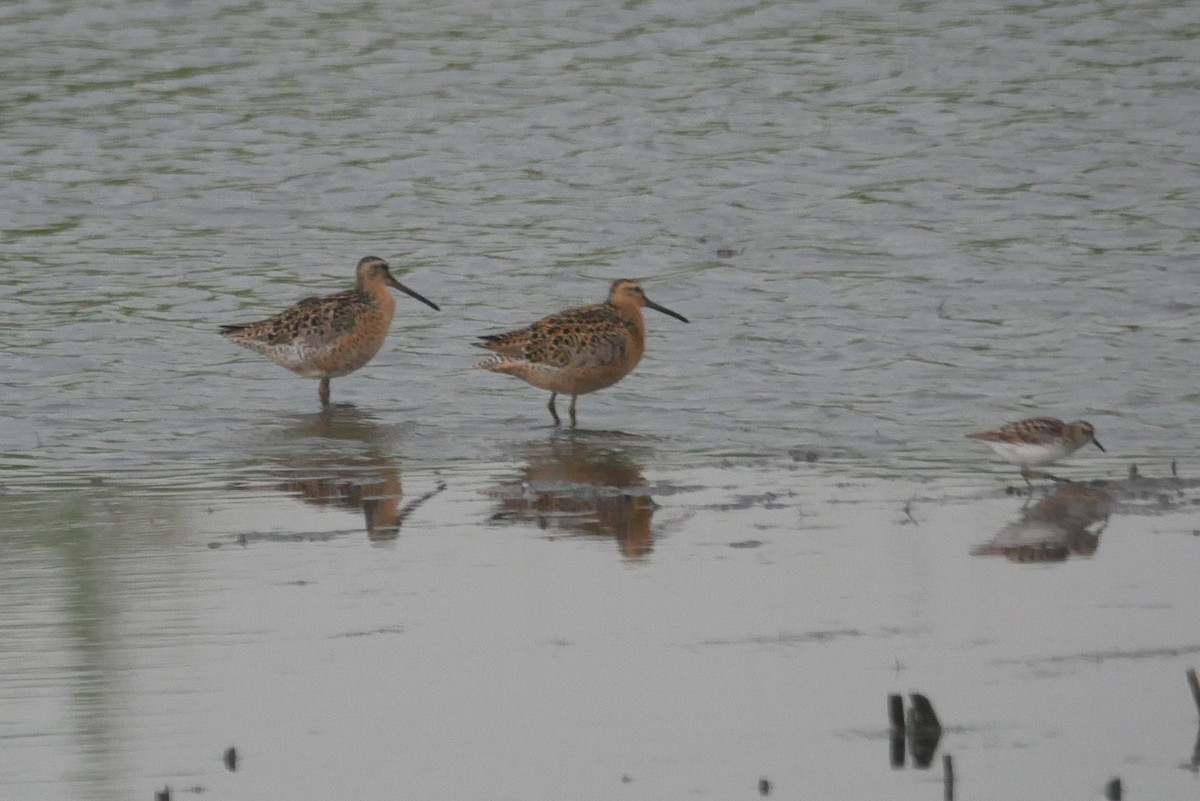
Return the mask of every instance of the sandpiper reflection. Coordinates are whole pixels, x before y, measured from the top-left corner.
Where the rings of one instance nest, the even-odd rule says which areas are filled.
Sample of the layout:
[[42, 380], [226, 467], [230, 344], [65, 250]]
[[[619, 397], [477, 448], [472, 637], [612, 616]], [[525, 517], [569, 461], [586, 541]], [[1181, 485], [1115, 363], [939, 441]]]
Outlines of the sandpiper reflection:
[[1070, 482], [1057, 487], [1054, 492], [1030, 507], [1023, 509], [1020, 518], [999, 530], [991, 541], [972, 550], [972, 555], [1001, 555], [1014, 562], [1043, 562], [1064, 561], [1071, 555], [1091, 555], [1098, 549], [1100, 534], [1107, 522], [1113, 501], [1111, 494], [1100, 487]]
[[382, 468], [376, 481], [362, 475], [338, 477], [332, 475], [318, 476], [308, 476], [284, 481], [278, 486], [282, 491], [295, 494], [308, 503], [320, 506], [332, 506], [352, 510], [361, 509], [364, 514], [367, 534], [370, 540], [381, 540], [392, 539], [398, 536], [401, 520], [400, 500], [402, 493], [399, 472], [394, 468]]
[[280, 490], [295, 495], [308, 504], [363, 511], [367, 536], [374, 541], [394, 539], [407, 515], [437, 490], [402, 506], [403, 493], [398, 462], [390, 453], [387, 429], [377, 424], [371, 416], [352, 407], [331, 406], [312, 416], [306, 416], [303, 421], [285, 432], [286, 441], [277, 446], [272, 456], [279, 466], [273, 473], [282, 478], [277, 485]]
[[499, 501], [499, 509], [489, 518], [493, 522], [535, 523], [541, 529], [559, 530], [573, 535], [615, 538], [623, 557], [639, 561], [652, 552], [653, 538], [651, 520], [656, 507], [640, 468], [626, 453], [590, 444], [576, 437], [556, 438], [531, 447], [526, 455], [527, 463], [519, 479], [504, 483], [487, 493]]

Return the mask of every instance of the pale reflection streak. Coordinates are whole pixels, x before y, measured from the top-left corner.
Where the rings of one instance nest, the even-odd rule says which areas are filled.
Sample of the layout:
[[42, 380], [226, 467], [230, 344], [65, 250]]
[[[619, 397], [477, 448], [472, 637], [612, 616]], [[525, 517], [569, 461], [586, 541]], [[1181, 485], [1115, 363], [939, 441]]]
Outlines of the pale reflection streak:
[[[0, 696], [12, 712], [0, 725], [9, 767], [20, 765], [31, 793], [41, 784], [66, 787], [64, 776], [81, 797], [102, 799], [123, 798], [126, 758], [121, 728], [131, 706], [130, 681], [138, 648], [156, 647], [152, 639], [133, 639], [134, 626], [125, 615], [143, 596], [178, 592], [174, 559], [164, 556], [184, 528], [179, 505], [157, 489], [136, 488], [95, 478], [87, 487], [64, 487], [54, 491], [0, 495], [0, 518], [3, 522], [5, 591], [0, 601]], [[42, 776], [45, 766], [54, 765], [55, 777]]]
[[1113, 502], [1112, 494], [1098, 487], [1070, 482], [1057, 487], [1050, 495], [1022, 511], [1020, 518], [1000, 529], [989, 542], [972, 549], [971, 554], [980, 556], [1001, 555], [1014, 562], [1047, 562], [1064, 561], [1071, 555], [1091, 555], [1098, 549], [1100, 535], [1109, 517]]
[[526, 454], [526, 462], [519, 479], [504, 482], [487, 493], [499, 502], [489, 521], [499, 523], [531, 523], [544, 530], [557, 530], [572, 535], [614, 538], [626, 560], [645, 559], [653, 550], [652, 516], [657, 506], [651, 497], [640, 466], [625, 453], [601, 446], [592, 445], [574, 436], [562, 438], [556, 436], [548, 442], [530, 447]]

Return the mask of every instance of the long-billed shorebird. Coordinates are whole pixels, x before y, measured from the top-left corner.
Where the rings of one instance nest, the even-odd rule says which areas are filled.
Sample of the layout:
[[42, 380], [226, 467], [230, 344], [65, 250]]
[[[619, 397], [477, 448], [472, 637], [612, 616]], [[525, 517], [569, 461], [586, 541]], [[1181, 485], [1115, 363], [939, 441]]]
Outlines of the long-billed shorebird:
[[1031, 477], [1056, 478], [1050, 474], [1031, 470], [1031, 467], [1049, 464], [1065, 457], [1087, 444], [1091, 443], [1101, 450], [1106, 451], [1095, 437], [1094, 427], [1087, 421], [1079, 420], [1069, 423], [1051, 417], [1036, 417], [1010, 423], [996, 429], [969, 434], [965, 436], [987, 443], [997, 455], [1007, 461], [1020, 466], [1022, 476], [1028, 485], [1032, 486]]
[[477, 346], [492, 351], [492, 355], [473, 366], [516, 376], [537, 387], [552, 392], [548, 407], [556, 425], [561, 424], [554, 402], [559, 392], [572, 395], [569, 410], [571, 425], [576, 426], [576, 397], [614, 385], [636, 366], [644, 353], [645, 331], [642, 308], [650, 308], [687, 323], [687, 318], [648, 299], [636, 280], [620, 279], [612, 283], [607, 300], [603, 303], [574, 308], [541, 319], [527, 327], [505, 333], [481, 336]]
[[322, 405], [329, 405], [330, 379], [351, 373], [366, 364], [378, 351], [385, 339], [394, 313], [395, 300], [387, 288], [394, 288], [439, 311], [439, 306], [394, 279], [385, 260], [368, 255], [357, 263], [355, 288], [327, 296], [306, 298], [272, 317], [256, 322], [221, 326], [221, 334], [236, 343], [262, 354], [276, 363], [303, 376], [320, 379], [319, 395]]

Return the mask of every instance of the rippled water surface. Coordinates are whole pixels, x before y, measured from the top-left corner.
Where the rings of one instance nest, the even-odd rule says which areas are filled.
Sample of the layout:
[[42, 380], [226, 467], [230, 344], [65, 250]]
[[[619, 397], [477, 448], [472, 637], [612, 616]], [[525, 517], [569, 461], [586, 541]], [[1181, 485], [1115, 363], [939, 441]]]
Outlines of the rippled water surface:
[[[886, 692], [927, 691], [955, 733], [946, 741], [974, 798], [1096, 796], [1111, 775], [1128, 774], [1161, 799], [1194, 792], [1191, 711], [1181, 673], [1196, 657], [1196, 521], [1188, 510], [1195, 459], [1200, 180], [1200, 17], [1193, 3], [517, 2], [309, 3], [146, 2], [73, 4], [47, 0], [0, 8], [0, 577], [0, 690], [6, 710], [0, 780], [21, 798], [143, 798], [162, 785], [209, 795], [650, 798], [747, 795], [768, 775], [779, 797], [929, 797], [941, 776], [891, 771], [882, 716]], [[647, 356], [623, 383], [579, 400], [580, 432], [553, 431], [541, 392], [511, 378], [472, 370], [471, 338], [602, 298], [611, 279], [625, 275], [691, 323], [648, 312]], [[346, 289], [358, 257], [385, 256], [405, 283], [442, 306], [439, 313], [400, 295], [390, 338], [370, 365], [333, 383], [335, 410], [320, 414], [314, 385], [218, 337], [218, 324], [258, 319], [306, 296]], [[1062, 472], [1091, 480], [1179, 474], [1180, 484], [1122, 487], [1116, 497], [1037, 506], [998, 492], [1014, 471], [961, 434], [1035, 413], [1091, 420], [1108, 452], [1079, 452]], [[230, 744], [246, 752], [236, 774], [219, 764]]]

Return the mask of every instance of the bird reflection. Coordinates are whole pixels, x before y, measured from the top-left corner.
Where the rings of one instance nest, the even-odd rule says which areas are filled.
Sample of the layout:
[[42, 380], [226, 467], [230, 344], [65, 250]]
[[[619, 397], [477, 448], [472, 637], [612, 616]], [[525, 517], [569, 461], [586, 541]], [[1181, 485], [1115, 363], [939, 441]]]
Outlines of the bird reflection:
[[364, 480], [365, 476], [311, 476], [282, 482], [279, 486], [280, 490], [298, 495], [306, 502], [318, 506], [332, 506], [352, 510], [363, 509], [369, 540], [391, 540], [398, 536], [401, 520], [400, 500], [402, 493], [399, 472], [394, 467], [380, 469], [379, 480]]
[[575, 535], [615, 538], [623, 556], [630, 560], [643, 560], [653, 550], [652, 516], [657, 506], [651, 497], [640, 467], [625, 453], [591, 445], [576, 437], [556, 438], [535, 446], [527, 452], [527, 463], [519, 479], [503, 483], [487, 494], [499, 501], [499, 507], [489, 520], [493, 522], [535, 523], [541, 529], [559, 530]]
[[277, 485], [280, 490], [297, 496], [308, 504], [363, 511], [367, 535], [373, 542], [397, 538], [403, 519], [435, 491], [402, 506], [401, 476], [397, 461], [389, 455], [386, 443], [388, 432], [373, 421], [372, 417], [351, 407], [331, 406], [312, 416], [306, 416], [303, 421], [285, 432], [286, 441], [279, 446], [280, 452], [272, 455], [286, 467], [285, 477]]
[[1005, 526], [987, 543], [972, 550], [972, 555], [1001, 555], [1014, 562], [1045, 562], [1064, 561], [1072, 554], [1080, 556], [1093, 554], [1098, 548], [1100, 534], [1107, 522], [1113, 501], [1110, 493], [1099, 487], [1070, 482], [1057, 487], [1054, 492], [1031, 507], [1023, 509], [1020, 519]]

